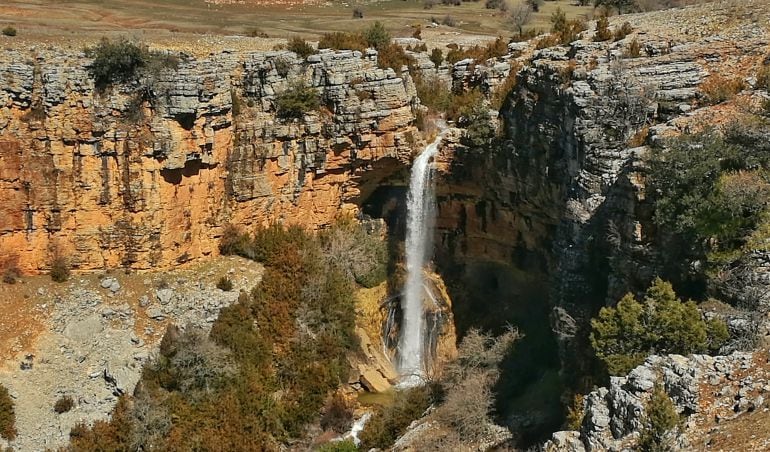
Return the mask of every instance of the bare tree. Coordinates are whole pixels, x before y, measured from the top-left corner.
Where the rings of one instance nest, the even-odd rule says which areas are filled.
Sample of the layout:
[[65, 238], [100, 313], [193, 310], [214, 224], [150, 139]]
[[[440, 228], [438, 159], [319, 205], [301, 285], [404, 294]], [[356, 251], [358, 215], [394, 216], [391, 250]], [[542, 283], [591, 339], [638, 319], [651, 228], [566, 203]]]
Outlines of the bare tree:
[[528, 3], [521, 1], [519, 1], [508, 5], [508, 21], [517, 29], [519, 34], [523, 34], [523, 26], [527, 24], [531, 19], [533, 11], [532, 6]]

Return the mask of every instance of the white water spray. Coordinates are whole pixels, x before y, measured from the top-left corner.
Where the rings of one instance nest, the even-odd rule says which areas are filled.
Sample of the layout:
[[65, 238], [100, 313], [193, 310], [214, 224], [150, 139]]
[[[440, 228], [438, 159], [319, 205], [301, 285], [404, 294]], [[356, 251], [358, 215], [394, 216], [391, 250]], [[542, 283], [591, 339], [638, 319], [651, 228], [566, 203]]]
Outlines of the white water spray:
[[399, 361], [398, 365], [402, 386], [411, 386], [421, 384], [424, 378], [424, 313], [423, 302], [424, 280], [423, 269], [429, 253], [432, 249], [432, 232], [435, 215], [435, 197], [432, 181], [431, 160], [437, 152], [442, 137], [441, 133], [415, 160], [411, 169], [410, 184], [407, 200], [407, 225], [405, 249], [407, 276], [406, 285], [402, 301], [403, 323], [399, 343]]

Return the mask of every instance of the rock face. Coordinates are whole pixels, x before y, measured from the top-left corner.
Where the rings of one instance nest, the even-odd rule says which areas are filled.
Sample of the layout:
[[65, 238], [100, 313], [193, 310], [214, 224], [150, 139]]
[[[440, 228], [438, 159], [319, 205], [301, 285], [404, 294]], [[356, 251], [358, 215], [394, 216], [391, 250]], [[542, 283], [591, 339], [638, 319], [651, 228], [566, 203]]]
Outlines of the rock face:
[[[650, 397], [656, 383], [661, 385], [671, 399], [676, 410], [683, 418], [683, 423], [671, 435], [672, 444], [679, 450], [701, 450], [711, 437], [719, 434], [721, 430], [730, 430], [732, 426], [753, 413], [767, 411], [767, 399], [770, 394], [770, 369], [767, 350], [751, 353], [737, 353], [727, 356], [714, 357], [697, 354], [688, 358], [679, 355], [653, 356], [625, 377], [612, 377], [609, 387], [596, 390], [587, 395], [584, 402], [584, 416], [580, 432], [557, 432], [545, 446], [546, 451], [610, 451], [633, 450], [644, 427]], [[767, 438], [754, 438], [747, 450], [762, 450], [768, 446]]]
[[[376, 67], [376, 53], [329, 52], [311, 56], [305, 62], [291, 52], [233, 53], [225, 51], [202, 59], [182, 58], [177, 69], [163, 70], [151, 80], [141, 80], [141, 87], [149, 87], [151, 101], [142, 101], [140, 84], [117, 85], [98, 92], [86, 69], [92, 60], [73, 51], [32, 49], [26, 53], [5, 50], [0, 62], [0, 97], [0, 251], [29, 273], [46, 269], [55, 255], [63, 255], [77, 270], [122, 266], [138, 269], [165, 268], [217, 252], [217, 240], [226, 224], [249, 226], [279, 221], [316, 228], [328, 223], [341, 212], [353, 212], [357, 202], [383, 178], [409, 161], [416, 138], [411, 107], [416, 94], [410, 79]], [[276, 118], [274, 100], [300, 78], [319, 92], [324, 106], [320, 112], [307, 112], [301, 121]]]

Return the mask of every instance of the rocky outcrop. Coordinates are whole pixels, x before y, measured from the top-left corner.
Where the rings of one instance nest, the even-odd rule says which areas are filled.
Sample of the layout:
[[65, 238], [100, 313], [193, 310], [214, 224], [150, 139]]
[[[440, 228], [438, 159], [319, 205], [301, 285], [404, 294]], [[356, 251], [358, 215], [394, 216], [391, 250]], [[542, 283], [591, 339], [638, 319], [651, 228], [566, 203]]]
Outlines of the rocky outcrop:
[[[416, 137], [411, 109], [416, 94], [410, 79], [376, 67], [376, 52], [323, 52], [304, 61], [291, 52], [216, 53], [201, 59], [181, 56], [178, 68], [164, 70], [147, 80], [97, 91], [86, 69], [92, 61], [82, 53], [31, 48], [28, 52], [5, 51], [0, 62], [0, 121], [0, 250], [24, 270], [32, 272], [46, 269], [56, 254], [66, 256], [73, 267], [84, 270], [121, 266], [137, 269], [165, 268], [217, 252], [217, 242], [224, 226], [230, 223], [247, 227], [277, 221], [320, 228], [342, 212], [355, 212], [357, 203], [384, 177], [408, 163]], [[276, 118], [275, 98], [301, 78], [320, 93], [324, 107], [297, 120]]]
[[[655, 385], [661, 385], [670, 398], [676, 410], [682, 417], [682, 424], [672, 432], [671, 443], [679, 450], [701, 450], [704, 445], [709, 443], [710, 437], [719, 435], [721, 430], [729, 430], [753, 412], [767, 411], [767, 399], [770, 394], [770, 368], [766, 349], [753, 353], [737, 353], [727, 356], [714, 357], [702, 355], [687, 357], [676, 355], [652, 356], [625, 377], [612, 377], [609, 387], [596, 390], [587, 395], [584, 402], [583, 422], [579, 432], [557, 432], [545, 446], [547, 451], [610, 451], [633, 450], [645, 425], [651, 394]], [[757, 438], [751, 442], [759, 451], [767, 446], [767, 439]]]

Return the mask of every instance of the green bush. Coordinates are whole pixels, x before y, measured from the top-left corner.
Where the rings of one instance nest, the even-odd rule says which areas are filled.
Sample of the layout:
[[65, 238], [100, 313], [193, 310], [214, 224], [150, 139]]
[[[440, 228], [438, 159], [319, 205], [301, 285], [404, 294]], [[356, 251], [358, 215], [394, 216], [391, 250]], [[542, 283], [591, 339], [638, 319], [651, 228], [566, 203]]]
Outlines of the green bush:
[[558, 6], [556, 10], [552, 15], [550, 19], [552, 26], [551, 31], [552, 35], [556, 37], [556, 42], [562, 45], [566, 45], [578, 39], [578, 34], [587, 29], [586, 23], [582, 20], [578, 19], [567, 20], [566, 13]]
[[14, 440], [17, 434], [16, 427], [16, 419], [13, 400], [12, 400], [8, 391], [4, 386], [0, 385], [0, 437], [10, 440]]
[[651, 397], [646, 406], [646, 410], [638, 446], [642, 452], [665, 452], [675, 450], [670, 433], [678, 424], [680, 419], [673, 402], [660, 384], [655, 384]]
[[728, 127], [724, 136], [714, 132], [687, 135], [671, 141], [664, 148], [654, 149], [650, 157], [648, 183], [655, 207], [655, 222], [667, 233], [677, 237], [679, 242], [688, 244], [689, 253], [707, 257], [709, 262], [716, 265], [728, 263], [739, 256], [749, 236], [753, 233], [770, 204], [770, 184], [768, 172], [770, 152], [763, 138], [770, 128], [763, 121], [755, 123], [737, 124]]
[[431, 396], [429, 388], [423, 386], [397, 392], [392, 404], [386, 407], [378, 409], [369, 419], [360, 435], [362, 449], [367, 450], [374, 448], [386, 449], [393, 445], [397, 438], [404, 433], [411, 422], [422, 416], [431, 403]]
[[711, 352], [717, 351], [728, 337], [726, 326], [723, 321], [716, 319], [706, 321], [693, 301], [683, 302], [676, 295], [670, 283], [657, 278], [648, 289], [645, 297], [641, 302], [636, 300], [632, 294], [628, 294], [621, 299], [615, 307], [606, 307], [601, 309], [598, 316], [591, 321], [592, 330], [590, 336], [590, 341], [595, 354], [604, 364], [611, 375], [624, 375], [644, 361], [652, 353], [665, 354], [671, 353], [684, 354]]
[[11, 26], [8, 26], [2, 29], [2, 33], [4, 36], [13, 37], [17, 35], [17, 29]]
[[307, 85], [303, 80], [292, 84], [280, 94], [276, 95], [275, 100], [276, 113], [279, 118], [290, 119], [288, 118], [300, 119], [306, 114], [316, 111], [321, 107], [320, 97], [316, 89]]
[[495, 130], [491, 122], [489, 108], [479, 99], [475, 104], [473, 104], [468, 112], [464, 114], [463, 121], [464, 130], [461, 139], [462, 144], [476, 151], [482, 151], [487, 149], [495, 137]]
[[378, 50], [382, 50], [391, 43], [391, 36], [385, 27], [381, 22], [377, 21], [364, 31], [363, 36], [368, 46]]
[[150, 52], [146, 45], [136, 44], [125, 39], [114, 41], [104, 38], [94, 47], [86, 49], [86, 55], [94, 59], [88, 69], [89, 73], [93, 78], [98, 89], [103, 89], [114, 83], [125, 83], [133, 80], [138, 77], [140, 69], [144, 69], [151, 73], [157, 73], [164, 69], [175, 69], [178, 65], [178, 60], [173, 56], [159, 52]]

